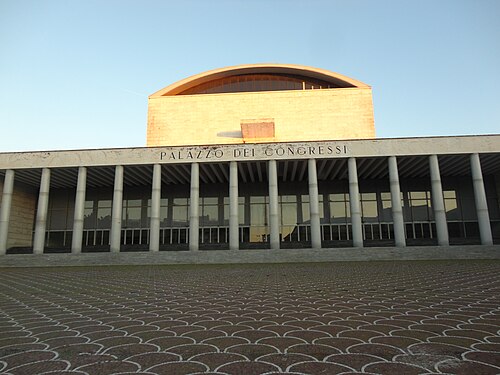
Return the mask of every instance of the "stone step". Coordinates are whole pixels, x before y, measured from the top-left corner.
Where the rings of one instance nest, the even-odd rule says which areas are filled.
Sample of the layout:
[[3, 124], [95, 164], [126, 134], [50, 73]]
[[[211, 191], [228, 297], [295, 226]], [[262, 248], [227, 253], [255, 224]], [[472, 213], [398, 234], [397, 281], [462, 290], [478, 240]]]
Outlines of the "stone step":
[[392, 247], [348, 248], [308, 249], [286, 249], [274, 250], [264, 249], [240, 250], [236, 251], [224, 250], [176, 251], [145, 252], [95, 253], [70, 254], [66, 253], [42, 254], [11, 254], [0, 256], [0, 267], [39, 267], [62, 266], [129, 265], [180, 264], [215, 264], [248, 263], [291, 263], [314, 262], [361, 261], [404, 260], [434, 260], [457, 259], [500, 259], [500, 245], [487, 246], [472, 245], [470, 246], [434, 246], [398, 248]]

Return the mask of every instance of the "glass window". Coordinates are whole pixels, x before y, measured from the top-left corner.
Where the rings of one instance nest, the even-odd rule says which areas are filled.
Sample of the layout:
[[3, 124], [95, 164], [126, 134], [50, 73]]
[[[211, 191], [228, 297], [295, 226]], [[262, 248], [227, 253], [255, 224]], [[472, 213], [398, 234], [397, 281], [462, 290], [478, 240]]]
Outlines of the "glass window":
[[297, 196], [293, 195], [284, 195], [279, 197], [280, 205], [281, 213], [280, 211], [281, 217], [281, 221], [282, 225], [293, 225], [297, 224]]
[[98, 202], [98, 206], [99, 208], [108, 207], [112, 207], [112, 200], [99, 200]]
[[[245, 197], [238, 196], [238, 208], [239, 224], [245, 224]], [[224, 225], [229, 225], [229, 197], [224, 197]]]
[[367, 193], [360, 193], [362, 216], [364, 222], [373, 222], [378, 221], [378, 213], [377, 198], [377, 194], [373, 192]]
[[387, 192], [381, 192], [380, 195], [381, 199], [381, 203], [382, 209], [379, 215], [380, 221], [383, 222], [391, 222], [392, 220], [392, 207], [391, 194]]
[[[160, 226], [163, 227], [168, 226], [167, 224], [168, 212], [168, 200], [167, 198], [163, 198], [161, 199], [160, 200]], [[143, 223], [142, 227], [145, 228], [149, 227], [151, 219], [151, 206], [152, 200], [148, 198], [147, 203], [147, 218], [143, 218]]]
[[376, 193], [361, 193], [360, 196], [361, 196], [361, 200], [366, 200], [376, 201]]
[[218, 224], [218, 209], [219, 209], [218, 205], [205, 205], [207, 206], [203, 206], [203, 208], [201, 220], [202, 225], [213, 226], [219, 225]]
[[431, 201], [429, 191], [413, 191], [409, 193], [409, 203], [411, 208], [412, 218], [413, 221], [427, 221], [432, 220], [433, 216]]
[[268, 227], [267, 228], [268, 218], [268, 213], [267, 208], [268, 196], [250, 196], [250, 219], [249, 242], [267, 242], [269, 238]]
[[456, 200], [456, 191], [452, 190], [446, 190], [448, 191], [443, 191], [443, 196], [446, 200], [448, 198], [452, 199], [450, 198], [455, 198]]
[[332, 222], [346, 222], [348, 217], [350, 217], [349, 213], [348, 212], [348, 207], [345, 202], [330, 202], [330, 210], [331, 218]]
[[201, 199], [204, 205], [218, 205], [218, 197], [204, 197]]
[[[301, 197], [302, 203], [301, 208], [302, 206], [302, 217], [303, 223], [310, 222], [310, 208], [309, 195], [302, 195]], [[324, 217], [324, 210], [323, 199], [323, 195], [320, 194], [318, 197], [318, 204], [320, 220], [325, 218]]]
[[266, 206], [263, 204], [251, 204], [250, 207], [250, 225], [267, 225], [267, 213]]
[[206, 94], [216, 93], [237, 92], [286, 90], [297, 89], [295, 90], [328, 88], [339, 87], [333, 83], [309, 77], [301, 76], [274, 74], [243, 74], [235, 76], [227, 77], [214, 80], [192, 87], [178, 94], [181, 95]]
[[267, 207], [268, 197], [266, 196], [250, 196], [250, 225], [267, 225], [268, 219]]
[[446, 218], [449, 220], [461, 220], [462, 216], [460, 208], [459, 209], [456, 193], [456, 191], [443, 191], [445, 209], [446, 211]]
[[111, 207], [98, 207], [97, 216], [97, 228], [102, 229], [110, 229], [111, 227]]
[[369, 221], [371, 222], [378, 221], [378, 215], [377, 202], [375, 201], [362, 201], [362, 209], [363, 221]]
[[140, 207], [142, 204], [142, 200], [138, 199], [134, 200], [129, 200], [127, 201], [127, 205], [130, 207]]
[[[160, 225], [161, 227], [165, 227], [168, 226], [168, 218], [169, 220], [168, 213], [168, 200], [167, 198], [163, 198], [161, 199], [160, 208]], [[150, 216], [148, 213], [148, 217]]]
[[267, 197], [265, 196], [251, 196], [250, 199], [250, 204], [262, 203], [266, 203], [267, 199]]
[[297, 202], [297, 196], [293, 195], [284, 195], [279, 197], [281, 203], [293, 203]]
[[122, 228], [145, 228], [149, 227], [150, 221], [150, 213], [151, 211], [149, 207], [151, 200], [132, 199], [130, 200], [123, 200], [122, 221]]
[[424, 200], [428, 198], [427, 192], [417, 192], [414, 191], [410, 192], [410, 199], [415, 200], [420, 199], [424, 199]]
[[349, 193], [338, 193], [336, 194], [329, 194], [329, 199], [330, 219], [332, 223], [344, 223], [349, 221], [350, 216]]
[[188, 203], [189, 199], [187, 198], [173, 198], [173, 205], [188, 205], [189, 201]]
[[189, 220], [189, 198], [173, 198], [172, 201], [173, 205], [172, 206], [172, 226], [179, 226], [184, 227], [188, 226]]
[[339, 202], [337, 201], [344, 202], [346, 201], [346, 195], [345, 193], [342, 193], [338, 194], [329, 194], [329, 199], [330, 201], [334, 201]]
[[297, 224], [297, 205], [295, 204], [283, 204], [281, 208], [281, 214], [282, 224], [285, 225], [293, 225]]
[[199, 210], [200, 216], [200, 221], [201, 225], [210, 226], [215, 226], [219, 225], [219, 207], [218, 203], [219, 199], [218, 197], [201, 197], [200, 200], [200, 206]]
[[59, 210], [51, 210], [50, 215], [50, 219], [48, 227], [48, 229], [55, 230], [62, 230], [67, 229], [66, 224], [67, 210], [61, 210], [57, 209]]
[[132, 228], [140, 228], [141, 226], [141, 207], [128, 207], [127, 209], [125, 218], [126, 222], [126, 226]]
[[96, 228], [96, 216], [93, 210], [93, 209], [86, 208], [84, 212], [84, 228], [87, 229], [91, 229]]
[[188, 224], [188, 206], [175, 206], [174, 204], [172, 211], [172, 226], [187, 226]]

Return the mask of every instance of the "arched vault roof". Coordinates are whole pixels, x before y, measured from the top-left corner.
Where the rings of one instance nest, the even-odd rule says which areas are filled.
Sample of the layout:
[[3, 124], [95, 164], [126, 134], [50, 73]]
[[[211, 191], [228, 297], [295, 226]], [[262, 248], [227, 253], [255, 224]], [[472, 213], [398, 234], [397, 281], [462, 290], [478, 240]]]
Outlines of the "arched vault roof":
[[191, 88], [210, 81], [243, 74], [276, 74], [307, 77], [329, 82], [341, 87], [346, 87], [369, 88], [370, 86], [357, 80], [327, 70], [306, 66], [290, 64], [283, 64], [264, 63], [260, 64], [239, 65], [221, 68], [197, 74], [174, 83], [150, 95], [150, 98], [165, 96], [174, 96]]

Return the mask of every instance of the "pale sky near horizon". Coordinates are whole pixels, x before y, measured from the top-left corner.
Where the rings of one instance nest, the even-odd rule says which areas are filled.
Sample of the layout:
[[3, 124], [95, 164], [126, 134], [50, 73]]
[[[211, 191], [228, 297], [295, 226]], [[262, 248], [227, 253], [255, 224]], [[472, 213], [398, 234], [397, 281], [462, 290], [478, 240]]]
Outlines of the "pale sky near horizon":
[[220, 67], [242, 64], [268, 62], [307, 65], [334, 71], [372, 85], [377, 137], [401, 137], [500, 133], [500, 0], [299, 0], [204, 0], [160, 1], [94, 0], [76, 1], [54, 0], [0, 0], [0, 151], [52, 150], [144, 146], [147, 120], [147, 97], [165, 86], [192, 75]]

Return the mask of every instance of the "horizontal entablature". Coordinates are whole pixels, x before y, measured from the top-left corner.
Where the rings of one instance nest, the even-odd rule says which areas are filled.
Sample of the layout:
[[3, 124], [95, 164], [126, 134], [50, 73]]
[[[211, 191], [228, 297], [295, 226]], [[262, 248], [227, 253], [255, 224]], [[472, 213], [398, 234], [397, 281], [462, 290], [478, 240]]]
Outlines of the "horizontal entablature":
[[437, 154], [436, 155], [482, 153], [500, 153], [500, 135], [484, 135], [480, 136], [405, 138], [310, 142], [275, 143], [173, 147], [155, 147], [56, 151], [0, 153], [0, 169], [18, 169], [51, 167], [58, 168], [84, 166], [144, 165], [153, 164], [183, 164], [195, 162], [208, 163], [235, 161], [293, 160], [310, 159], [329, 159], [355, 157], [413, 156]]

